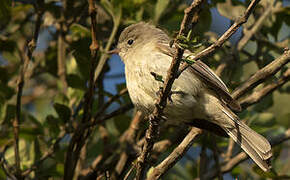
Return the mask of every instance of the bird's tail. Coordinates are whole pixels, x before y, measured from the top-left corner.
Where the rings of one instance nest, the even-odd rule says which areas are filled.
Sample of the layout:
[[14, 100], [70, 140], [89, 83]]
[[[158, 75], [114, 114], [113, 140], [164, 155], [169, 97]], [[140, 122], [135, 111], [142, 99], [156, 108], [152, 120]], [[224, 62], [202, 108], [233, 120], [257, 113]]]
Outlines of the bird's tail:
[[250, 128], [244, 123], [243, 122], [238, 120], [236, 116], [229, 110], [229, 111], [225, 112], [224, 110], [224, 113], [233, 120], [232, 122], [234, 123], [232, 127], [230, 126], [223, 127], [223, 128], [227, 133], [235, 142], [241, 146], [241, 147], [252, 159], [262, 170], [267, 171], [271, 168], [270, 162], [269, 158], [270, 159], [272, 155], [271, 146], [267, 139]]

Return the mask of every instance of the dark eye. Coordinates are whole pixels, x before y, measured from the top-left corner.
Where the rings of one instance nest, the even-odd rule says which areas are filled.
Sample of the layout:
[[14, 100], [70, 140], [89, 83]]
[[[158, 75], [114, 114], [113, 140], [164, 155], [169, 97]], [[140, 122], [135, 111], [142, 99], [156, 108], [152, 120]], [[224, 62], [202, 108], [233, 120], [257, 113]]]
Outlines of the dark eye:
[[134, 41], [135, 40], [131, 39], [127, 41], [127, 44], [132, 45]]

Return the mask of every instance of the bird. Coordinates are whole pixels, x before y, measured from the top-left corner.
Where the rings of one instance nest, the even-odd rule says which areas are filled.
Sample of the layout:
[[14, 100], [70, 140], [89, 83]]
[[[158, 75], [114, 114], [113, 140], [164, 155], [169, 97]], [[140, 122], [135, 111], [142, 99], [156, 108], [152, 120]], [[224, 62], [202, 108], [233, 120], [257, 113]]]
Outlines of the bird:
[[[199, 127], [223, 136], [228, 136], [232, 138], [251, 158], [263, 171], [269, 171], [271, 167], [270, 162], [272, 155], [271, 146], [267, 139], [253, 130], [240, 120], [238, 116], [234, 113], [241, 110], [239, 103], [232, 98], [226, 85], [207, 65], [200, 60], [198, 60], [181, 73], [172, 86], [169, 101], [166, 106], [163, 113], [163, 118], [167, 123], [175, 125], [185, 124]], [[149, 23], [144, 22], [140, 22], [127, 27], [121, 32], [115, 52], [117, 52], [125, 65], [125, 72], [126, 84], [129, 95], [135, 107], [146, 115], [150, 115], [154, 109], [158, 93], [159, 88], [163, 86], [162, 80], [156, 80], [156, 75], [161, 78], [165, 78], [176, 50], [170, 44], [171, 41], [169, 37], [164, 31]], [[187, 50], [184, 54], [191, 54]]]

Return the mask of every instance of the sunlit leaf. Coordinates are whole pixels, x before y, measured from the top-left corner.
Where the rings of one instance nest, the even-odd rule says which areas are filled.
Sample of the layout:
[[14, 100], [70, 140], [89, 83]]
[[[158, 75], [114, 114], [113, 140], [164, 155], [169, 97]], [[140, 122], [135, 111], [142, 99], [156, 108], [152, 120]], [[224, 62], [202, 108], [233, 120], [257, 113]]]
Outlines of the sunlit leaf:
[[[246, 9], [246, 7], [242, 5], [238, 5], [234, 6], [231, 1], [232, 0], [227, 0], [223, 3], [217, 3], [217, 9], [220, 14], [225, 17], [231, 20], [236, 20], [243, 15]], [[245, 26], [249, 27], [250, 26], [254, 23], [255, 19], [254, 18], [251, 14]]]
[[90, 30], [83, 26], [79, 24], [73, 24], [70, 28], [71, 32], [72, 30], [73, 35], [80, 37], [83, 37], [90, 36]]
[[157, 24], [162, 14], [168, 5], [170, 1], [168, 0], [157, 0], [157, 2], [155, 6], [154, 16], [154, 20], [155, 24]]

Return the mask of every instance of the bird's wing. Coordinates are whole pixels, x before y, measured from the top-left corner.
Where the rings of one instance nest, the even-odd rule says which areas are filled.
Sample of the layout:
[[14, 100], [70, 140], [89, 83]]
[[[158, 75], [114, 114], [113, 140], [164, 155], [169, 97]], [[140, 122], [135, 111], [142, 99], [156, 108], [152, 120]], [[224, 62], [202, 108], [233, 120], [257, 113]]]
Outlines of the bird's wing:
[[[207, 65], [200, 60], [198, 60], [189, 67], [188, 70], [198, 76], [205, 84], [216, 92], [220, 97], [232, 110], [237, 111], [241, 111], [241, 109], [240, 105], [237, 101], [233, 99], [224, 83]], [[169, 56], [173, 57], [174, 53], [175, 53], [174, 48], [172, 48], [165, 44], [159, 44], [158, 49], [163, 53], [168, 55]], [[186, 50], [185, 54], [189, 54], [191, 52], [187, 51]]]
[[230, 108], [235, 111], [241, 111], [241, 108], [239, 103], [235, 100], [232, 97], [229, 93], [229, 92], [226, 86], [220, 78], [205, 64], [202, 61], [198, 60], [191, 66], [190, 66], [193, 73], [194, 73], [200, 77], [201, 79], [205, 81], [208, 86], [215, 90], [217, 94], [221, 97], [221, 99], [225, 101]]

